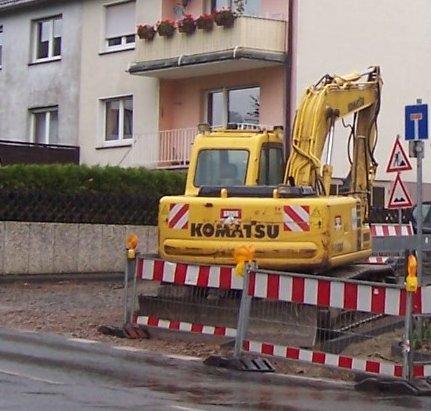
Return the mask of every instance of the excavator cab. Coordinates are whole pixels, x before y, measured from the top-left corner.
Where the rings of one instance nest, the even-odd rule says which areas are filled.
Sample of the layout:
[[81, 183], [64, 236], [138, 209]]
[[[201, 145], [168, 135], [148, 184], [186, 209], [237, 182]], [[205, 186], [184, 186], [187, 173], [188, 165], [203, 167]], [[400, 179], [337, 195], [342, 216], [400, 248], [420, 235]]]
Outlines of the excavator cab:
[[281, 183], [283, 179], [285, 161], [284, 156], [283, 129], [279, 127], [269, 130], [259, 128], [252, 130], [220, 129], [211, 130], [208, 125], [196, 136], [190, 161], [185, 192], [185, 196], [198, 196], [201, 187], [213, 187], [219, 190], [224, 187], [239, 186], [247, 186], [276, 185]]

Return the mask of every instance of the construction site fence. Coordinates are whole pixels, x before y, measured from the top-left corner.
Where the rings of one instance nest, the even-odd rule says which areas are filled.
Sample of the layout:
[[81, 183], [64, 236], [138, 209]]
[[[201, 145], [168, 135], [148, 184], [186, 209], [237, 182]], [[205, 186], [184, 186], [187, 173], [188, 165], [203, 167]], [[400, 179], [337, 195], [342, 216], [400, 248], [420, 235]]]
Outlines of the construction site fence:
[[[233, 348], [228, 354], [234, 358], [250, 354], [302, 362], [357, 373], [399, 378], [415, 378], [431, 376], [431, 361], [427, 349], [431, 343], [431, 287], [421, 287], [414, 293], [409, 295], [401, 284], [374, 283], [291, 273], [261, 270], [252, 265], [248, 265], [243, 277], [235, 275], [233, 267], [194, 265], [168, 262], [152, 256], [138, 254], [135, 259], [128, 259], [125, 275], [127, 284], [125, 296], [124, 321], [149, 327], [209, 337], [218, 342], [230, 343]], [[406, 314], [410, 315], [408, 323], [413, 325], [411, 329], [406, 329]], [[411, 315], [408, 305], [411, 300]], [[418, 321], [421, 326], [418, 334]]]

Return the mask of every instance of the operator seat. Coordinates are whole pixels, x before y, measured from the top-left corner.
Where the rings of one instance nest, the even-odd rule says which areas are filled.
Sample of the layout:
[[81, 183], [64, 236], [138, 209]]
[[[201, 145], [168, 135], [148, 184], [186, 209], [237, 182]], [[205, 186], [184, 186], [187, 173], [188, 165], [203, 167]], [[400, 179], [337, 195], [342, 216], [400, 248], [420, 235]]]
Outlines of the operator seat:
[[223, 185], [242, 185], [243, 183], [238, 177], [238, 169], [236, 165], [232, 163], [229, 163], [222, 167], [220, 171], [220, 184]]

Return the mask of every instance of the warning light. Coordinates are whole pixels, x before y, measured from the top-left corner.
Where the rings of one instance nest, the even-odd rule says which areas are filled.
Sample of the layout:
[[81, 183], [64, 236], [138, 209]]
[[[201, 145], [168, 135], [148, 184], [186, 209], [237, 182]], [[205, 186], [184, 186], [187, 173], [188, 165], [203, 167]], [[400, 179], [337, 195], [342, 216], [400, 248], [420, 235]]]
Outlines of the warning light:
[[135, 258], [136, 254], [136, 250], [138, 243], [138, 237], [136, 234], [132, 234], [128, 236], [127, 241], [127, 257], [128, 259], [132, 259]]
[[236, 274], [242, 276], [244, 275], [245, 263], [253, 261], [255, 256], [255, 247], [252, 245], [244, 245], [235, 249], [234, 254], [234, 259], [236, 264], [235, 271]]
[[416, 257], [412, 254], [411, 253], [408, 257], [407, 264], [407, 271], [406, 284], [405, 284], [407, 293], [408, 292], [412, 292], [413, 293], [417, 291], [418, 284], [417, 277], [417, 261]]

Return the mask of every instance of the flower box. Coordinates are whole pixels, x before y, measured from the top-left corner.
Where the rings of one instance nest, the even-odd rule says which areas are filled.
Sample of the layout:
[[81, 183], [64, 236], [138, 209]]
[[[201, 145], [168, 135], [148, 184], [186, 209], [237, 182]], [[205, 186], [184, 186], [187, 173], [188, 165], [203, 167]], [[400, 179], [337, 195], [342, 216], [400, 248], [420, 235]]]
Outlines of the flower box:
[[183, 19], [179, 20], [177, 24], [178, 30], [179, 32], [187, 34], [192, 34], [195, 32], [196, 28], [196, 23], [192, 16], [188, 14], [186, 14]]
[[174, 33], [176, 29], [175, 22], [175, 21], [168, 19], [160, 21], [159, 21], [156, 26], [157, 27], [157, 31], [160, 36], [167, 37], [171, 37]]
[[148, 24], [144, 24], [146, 25], [138, 25], [137, 28], [137, 34], [140, 39], [151, 40], [154, 38], [156, 31], [154, 27]]
[[223, 10], [219, 10], [214, 13], [214, 20], [217, 26], [220, 26], [228, 28], [233, 27], [236, 15], [229, 9], [221, 9]]
[[195, 20], [198, 29], [207, 30], [207, 31], [212, 30], [212, 29], [214, 25], [214, 18], [213, 14], [204, 14], [200, 16]]

